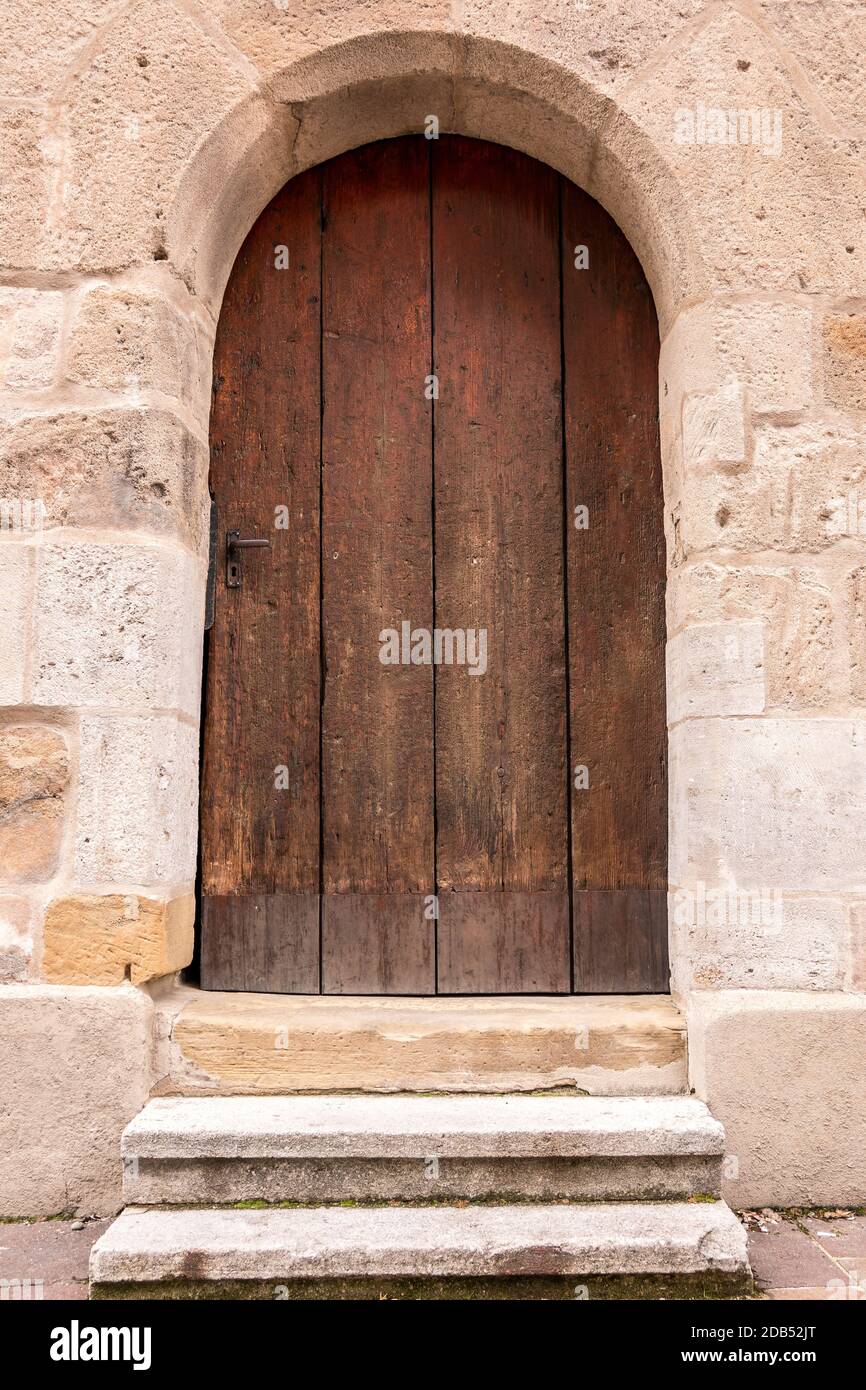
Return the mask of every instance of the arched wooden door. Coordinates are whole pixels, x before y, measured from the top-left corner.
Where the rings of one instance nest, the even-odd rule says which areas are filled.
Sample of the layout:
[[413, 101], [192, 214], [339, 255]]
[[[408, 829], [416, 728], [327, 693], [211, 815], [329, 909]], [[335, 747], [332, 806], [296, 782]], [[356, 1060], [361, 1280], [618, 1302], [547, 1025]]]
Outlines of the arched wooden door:
[[[225, 297], [215, 351], [211, 473], [216, 512], [215, 614], [207, 654], [202, 803], [202, 982], [205, 987], [288, 992], [435, 994], [655, 991], [668, 988], [666, 929], [666, 752], [664, 678], [664, 551], [657, 411], [658, 330], [651, 296], [635, 255], [603, 209], [551, 169], [510, 149], [460, 137], [416, 137], [367, 145], [293, 179], [260, 216], [239, 254]], [[229, 536], [269, 541], [268, 547], [234, 547]]]

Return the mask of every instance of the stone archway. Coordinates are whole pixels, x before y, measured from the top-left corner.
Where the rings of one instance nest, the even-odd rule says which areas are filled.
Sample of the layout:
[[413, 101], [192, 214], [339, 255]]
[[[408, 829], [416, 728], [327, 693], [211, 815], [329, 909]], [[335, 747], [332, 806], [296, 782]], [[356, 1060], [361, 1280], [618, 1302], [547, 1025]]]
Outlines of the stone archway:
[[[124, 1058], [101, 1103], [114, 1131], [150, 1086], [151, 998], [135, 988], [183, 968], [192, 948], [191, 892], [195, 873], [199, 682], [206, 547], [207, 420], [213, 332], [223, 287], [240, 242], [261, 209], [291, 174], [362, 142], [409, 132], [439, 113], [443, 128], [509, 144], [549, 163], [602, 202], [635, 247], [654, 293], [663, 334], [660, 391], [667, 538], [673, 987], [689, 1011], [694, 1085], [721, 1106], [734, 1149], [753, 1165], [740, 1190], [743, 1201], [845, 1200], [839, 1155], [863, 1146], [862, 1131], [816, 1145], [839, 1075], [840, 1018], [855, 1054], [864, 1011], [862, 819], [866, 793], [862, 628], [863, 538], [846, 499], [862, 485], [864, 242], [854, 114], [826, 78], [836, 52], [832, 20], [809, 41], [828, 63], [812, 72], [800, 38], [757, 7], [648, 6], [639, 19], [608, 3], [568, 11], [549, 29], [508, 3], [406, 9], [401, 0], [344, 7], [338, 44], [319, 17], [226, 0], [209, 10], [173, 0], [149, 0], [57, 34], [42, 64], [23, 43], [1, 132], [10, 167], [4, 211], [5, 389], [4, 495], [45, 501], [42, 532], [2, 538], [14, 639], [3, 672], [3, 717], [13, 745], [46, 764], [30, 798], [48, 804], [40, 862], [5, 862], [15, 1007], [34, 1037], [40, 1011]], [[681, 140], [678, 114], [703, 109], [782, 112], [780, 147]], [[785, 922], [715, 920], [699, 907], [702, 892], [731, 885], [780, 897]], [[46, 1210], [64, 1202], [67, 1182], [110, 1190], [114, 1140], [54, 1164]], [[798, 1140], [780, 1119], [761, 1120], [768, 1088], [783, 1086], [804, 1127]], [[799, 1072], [804, 1026], [822, 1079], [804, 1093]], [[747, 1099], [756, 1037], [767, 1075]], [[44, 1172], [42, 1136], [18, 1148], [16, 1184], [25, 1147]], [[33, 816], [13, 799], [12, 832]]]

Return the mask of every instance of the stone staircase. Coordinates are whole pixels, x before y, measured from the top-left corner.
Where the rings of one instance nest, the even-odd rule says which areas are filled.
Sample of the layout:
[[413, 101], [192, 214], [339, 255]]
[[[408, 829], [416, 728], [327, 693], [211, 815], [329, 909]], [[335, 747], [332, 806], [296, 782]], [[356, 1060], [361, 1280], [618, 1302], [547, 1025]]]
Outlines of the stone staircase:
[[751, 1287], [743, 1228], [720, 1197], [724, 1133], [702, 1102], [682, 1095], [602, 1096], [548, 1094], [165, 1096], [152, 1100], [126, 1129], [123, 1146], [125, 1210], [92, 1249], [92, 1297], [397, 1298], [745, 1297]]

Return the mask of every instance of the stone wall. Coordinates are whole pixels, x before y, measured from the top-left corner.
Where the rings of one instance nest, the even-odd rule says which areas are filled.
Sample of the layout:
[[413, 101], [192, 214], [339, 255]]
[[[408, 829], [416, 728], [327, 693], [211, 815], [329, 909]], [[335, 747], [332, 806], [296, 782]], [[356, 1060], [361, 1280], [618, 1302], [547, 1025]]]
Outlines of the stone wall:
[[[0, 58], [0, 507], [0, 583], [7, 630], [0, 654], [0, 979], [0, 1037], [25, 1004], [54, 1066], [33, 1068], [32, 1105], [101, 1064], [88, 1038], [94, 989], [105, 988], [129, 1085], [105, 1078], [111, 1116], [71, 1185], [46, 1176], [38, 1194], [22, 1179], [35, 1130], [22, 1128], [3, 1212], [111, 1201], [116, 1132], [151, 1084], [151, 1054], [142, 1041], [149, 983], [178, 970], [191, 958], [211, 356], [222, 291], [239, 244], [262, 207], [294, 172], [368, 140], [419, 130], [433, 113], [444, 129], [504, 142], [550, 163], [602, 201], [630, 238], [651, 280], [661, 324], [660, 396], [668, 553], [672, 985], [695, 1027], [696, 1085], [713, 1094], [719, 1049], [705, 1047], [704, 991], [734, 1011], [747, 990], [808, 996], [810, 1037], [835, 1026], [831, 995], [866, 1009], [866, 241], [863, 234], [864, 22], [862, 5], [844, 0], [630, 0], [456, 0], [75, 0], [2, 3]], [[734, 1194], [750, 1200], [765, 1172], [754, 1152]], [[82, 1025], [55, 1036], [58, 1000]], [[717, 1102], [736, 1130], [737, 1089]], [[733, 142], [709, 142], [721, 111]]]

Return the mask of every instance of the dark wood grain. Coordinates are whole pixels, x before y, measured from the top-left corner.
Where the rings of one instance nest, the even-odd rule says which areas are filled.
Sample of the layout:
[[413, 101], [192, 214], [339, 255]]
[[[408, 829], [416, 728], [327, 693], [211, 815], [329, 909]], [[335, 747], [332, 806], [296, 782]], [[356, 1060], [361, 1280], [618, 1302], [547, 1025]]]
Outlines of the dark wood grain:
[[[310, 989], [310, 960], [318, 958], [318, 919], [308, 906], [320, 891], [319, 806], [320, 653], [319, 648], [320, 174], [317, 169], [290, 182], [258, 219], [238, 256], [224, 299], [215, 349], [211, 441], [211, 486], [218, 504], [219, 543], [216, 576], [216, 619], [209, 636], [203, 753], [202, 840], [202, 893], [205, 898], [282, 896], [277, 916], [250, 909], [243, 919], [249, 923], [266, 922], [272, 959], [277, 955], [273, 933], [286, 932], [286, 959], [303, 962], [294, 980], [284, 961], [275, 972], [273, 988]], [[231, 528], [271, 539], [271, 549], [246, 554], [241, 589], [225, 587], [225, 532]], [[215, 966], [221, 949], [207, 939], [215, 921], [230, 922], [223, 910], [203, 923], [202, 984], [216, 988], [225, 985], [226, 973]], [[288, 247], [289, 268], [276, 269], [275, 246]], [[276, 529], [277, 507], [288, 508], [289, 529]], [[287, 769], [285, 789], [278, 788], [278, 767]]]
[[[662, 890], [667, 881], [667, 814], [663, 504], [658, 426], [658, 327], [650, 292], [635, 254], [606, 213], [585, 194], [563, 180], [563, 320], [570, 688], [571, 764], [588, 768], [589, 786], [571, 791], [576, 990], [586, 992], [635, 987], [630, 959], [660, 960], [667, 934], [652, 896], [589, 900], [591, 908], [578, 910], [577, 896], [583, 889]], [[574, 246], [588, 247], [589, 268], [574, 268]], [[588, 529], [574, 527], [576, 506], [588, 508]], [[641, 988], [663, 988], [657, 965]], [[593, 940], [586, 950], [579, 937], [590, 928]], [[605, 952], [600, 951], [599, 936], [611, 933]]]
[[210, 896], [203, 899], [203, 934], [201, 967], [209, 989], [287, 993], [317, 993], [319, 989], [319, 894], [271, 894]]
[[[440, 932], [440, 990], [470, 992], [482, 978], [490, 991], [514, 988], [520, 934], [512, 922], [513, 902], [501, 899], [501, 921], [497, 923], [496, 894], [543, 892], [554, 905], [541, 926], [527, 915], [525, 926], [534, 943], [533, 989], [568, 990], [570, 973], [567, 915], [562, 910], [568, 886], [565, 650], [563, 620], [562, 488], [558, 194], [554, 172], [514, 151], [456, 137], [435, 144], [433, 155], [434, 361], [439, 383], [434, 445], [436, 617], [438, 627], [487, 629], [487, 673], [473, 676], [466, 667], [442, 666], [436, 671], [436, 743], [437, 869], [443, 916], [449, 895], [484, 895], [472, 932]], [[449, 920], [468, 923], [473, 908], [447, 905]]]
[[440, 894], [439, 943], [439, 992], [445, 994], [506, 994], [568, 992], [569, 902], [567, 890], [508, 891], [499, 889], [490, 891], [451, 891]]
[[667, 917], [667, 891], [663, 889], [626, 888], [614, 890], [576, 889], [573, 897], [574, 927], [575, 979], [585, 983], [583, 992], [610, 993], [666, 992], [669, 988], [669, 971]]
[[[433, 679], [430, 665], [382, 665], [379, 634], [408, 620], [414, 628], [432, 625], [431, 404], [424, 394], [430, 367], [429, 143], [416, 137], [370, 146], [342, 157], [324, 168], [323, 313], [323, 623], [325, 663], [322, 741], [323, 771], [323, 985], [325, 992], [434, 992], [434, 923], [419, 910], [422, 895], [433, 893]], [[357, 901], [362, 894], [376, 899], [368, 912]]]

